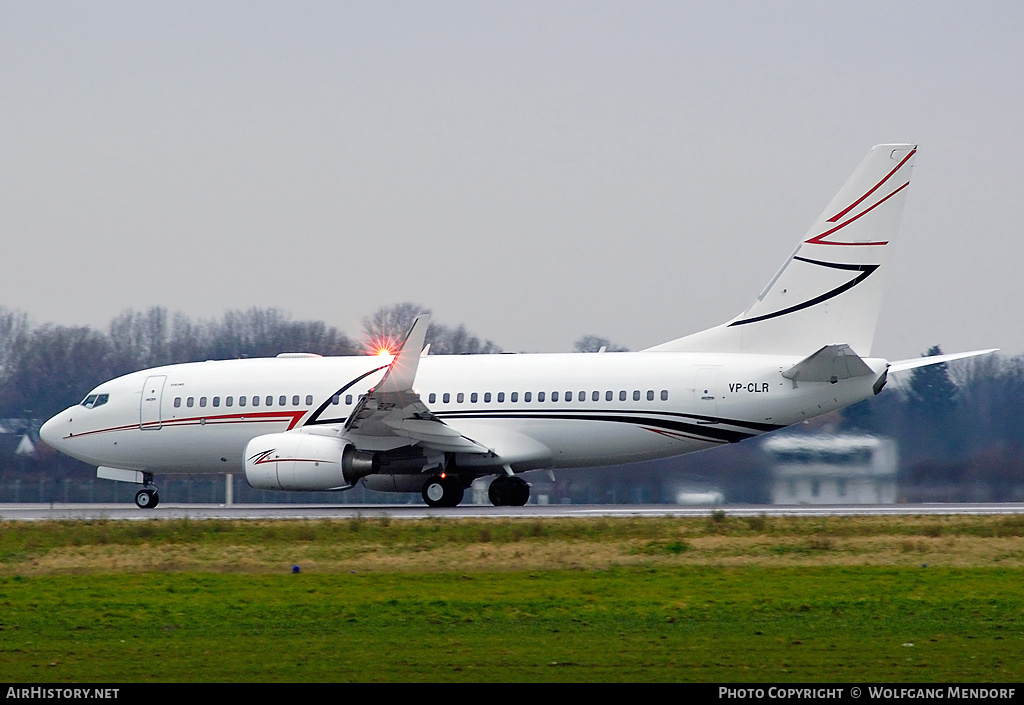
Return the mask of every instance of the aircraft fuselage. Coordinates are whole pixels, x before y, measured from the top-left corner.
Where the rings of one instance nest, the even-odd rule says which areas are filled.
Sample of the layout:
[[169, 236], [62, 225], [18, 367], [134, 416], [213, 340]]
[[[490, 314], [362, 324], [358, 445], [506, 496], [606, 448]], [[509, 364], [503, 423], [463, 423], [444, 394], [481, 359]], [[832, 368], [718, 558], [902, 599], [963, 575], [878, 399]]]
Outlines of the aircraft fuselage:
[[[432, 413], [461, 434], [494, 451], [494, 456], [466, 455], [459, 464], [464, 467], [511, 466], [516, 470], [599, 466], [679, 455], [749, 438], [870, 397], [873, 385], [885, 369], [885, 360], [867, 359], [875, 375], [830, 382], [794, 382], [781, 376], [800, 357], [739, 354], [666, 353], [607, 353], [464, 356], [428, 356], [420, 361], [415, 390]], [[246, 444], [256, 436], [293, 430], [320, 433], [344, 423], [359, 399], [382, 380], [386, 363], [373, 356], [328, 358], [275, 358], [201, 362], [155, 368], [119, 377], [92, 390], [92, 409], [80, 404], [57, 415], [43, 427], [44, 439], [61, 451], [89, 463], [122, 469], [164, 473], [222, 473], [242, 471]]]

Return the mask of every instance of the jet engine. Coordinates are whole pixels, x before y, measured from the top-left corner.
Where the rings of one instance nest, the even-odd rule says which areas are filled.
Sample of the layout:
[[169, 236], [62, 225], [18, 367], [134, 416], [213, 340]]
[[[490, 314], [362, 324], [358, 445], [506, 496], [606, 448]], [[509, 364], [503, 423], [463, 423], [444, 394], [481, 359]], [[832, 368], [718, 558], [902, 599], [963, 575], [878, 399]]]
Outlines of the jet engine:
[[375, 454], [357, 450], [354, 446], [336, 437], [302, 433], [281, 433], [258, 436], [247, 444], [245, 454], [245, 474], [247, 482], [256, 489], [311, 491], [348, 489], [361, 478], [377, 472], [380, 464]]

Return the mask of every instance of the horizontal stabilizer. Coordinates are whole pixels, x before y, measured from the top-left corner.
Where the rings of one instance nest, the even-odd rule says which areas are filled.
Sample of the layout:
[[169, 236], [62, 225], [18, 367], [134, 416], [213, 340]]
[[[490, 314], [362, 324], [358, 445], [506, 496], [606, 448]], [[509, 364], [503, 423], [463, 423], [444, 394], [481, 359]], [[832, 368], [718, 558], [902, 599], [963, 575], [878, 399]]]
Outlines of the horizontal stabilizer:
[[998, 349], [987, 349], [974, 351], [949, 354], [932, 356], [927, 356], [891, 362], [888, 367], [888, 372], [898, 372], [916, 368], [926, 366], [992, 353], [998, 351]]
[[827, 345], [782, 373], [785, 378], [795, 381], [814, 382], [830, 382], [876, 374], [846, 343], [841, 345]]

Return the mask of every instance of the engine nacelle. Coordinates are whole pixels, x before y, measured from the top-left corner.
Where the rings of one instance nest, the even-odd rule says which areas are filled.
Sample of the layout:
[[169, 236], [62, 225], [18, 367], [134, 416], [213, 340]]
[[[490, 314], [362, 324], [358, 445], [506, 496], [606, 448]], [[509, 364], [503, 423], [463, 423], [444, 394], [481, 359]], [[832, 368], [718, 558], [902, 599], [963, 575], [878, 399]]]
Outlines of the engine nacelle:
[[376, 472], [379, 464], [374, 454], [360, 451], [350, 444], [335, 437], [293, 432], [258, 436], [247, 444], [245, 455], [245, 473], [247, 482], [256, 489], [310, 491], [346, 489], [353, 486], [360, 478]]

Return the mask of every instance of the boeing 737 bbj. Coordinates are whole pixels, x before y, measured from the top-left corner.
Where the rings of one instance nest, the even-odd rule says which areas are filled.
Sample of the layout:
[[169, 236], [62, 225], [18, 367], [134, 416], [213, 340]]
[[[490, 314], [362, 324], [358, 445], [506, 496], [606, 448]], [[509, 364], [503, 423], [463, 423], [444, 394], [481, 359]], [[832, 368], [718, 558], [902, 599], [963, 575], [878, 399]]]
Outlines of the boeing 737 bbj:
[[601, 466], [680, 455], [756, 436], [865, 400], [883, 389], [889, 373], [988, 352], [980, 351], [892, 362], [869, 356], [881, 302], [886, 257], [897, 234], [916, 149], [912, 144], [876, 145], [750, 307], [722, 325], [635, 353], [430, 356], [423, 351], [428, 316], [417, 317], [393, 357], [323, 357], [295, 352], [274, 358], [213, 361], [165, 366], [125, 375], [94, 388], [81, 403], [47, 420], [40, 432], [46, 444], [97, 467], [98, 477], [142, 484], [135, 498], [139, 507], [156, 507], [159, 498], [152, 479], [156, 473], [243, 473], [252, 487], [279, 490], [345, 490], [360, 482], [377, 491], [420, 492], [429, 506], [456, 506], [473, 479], [493, 475], [488, 494], [494, 505], [521, 505], [529, 501], [529, 484], [517, 474], [530, 470]]

